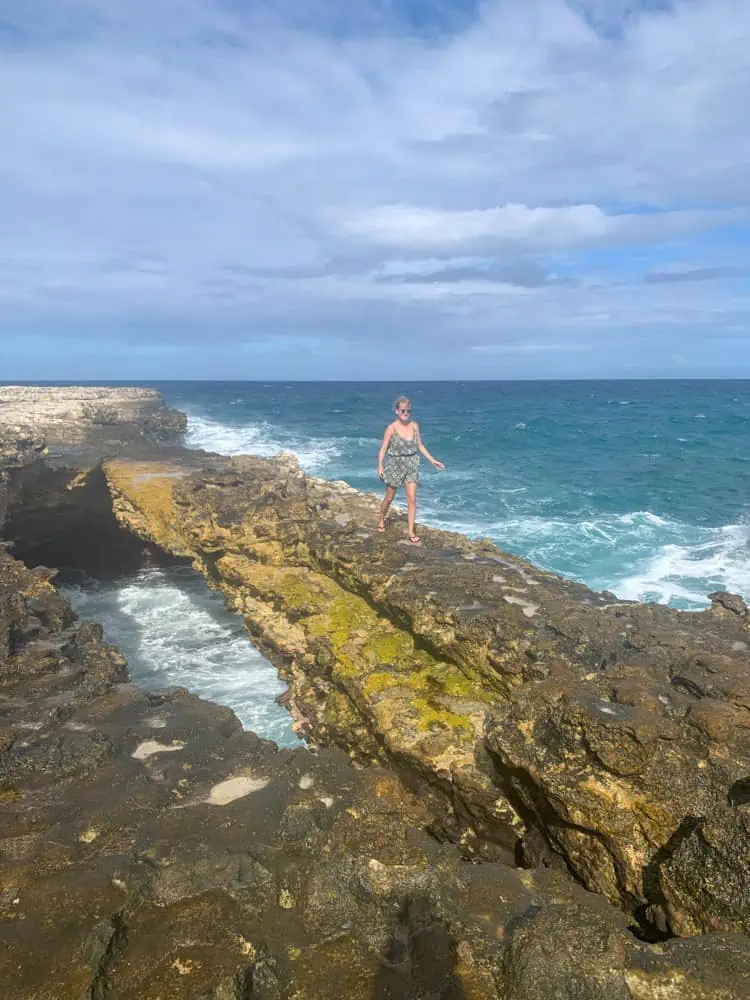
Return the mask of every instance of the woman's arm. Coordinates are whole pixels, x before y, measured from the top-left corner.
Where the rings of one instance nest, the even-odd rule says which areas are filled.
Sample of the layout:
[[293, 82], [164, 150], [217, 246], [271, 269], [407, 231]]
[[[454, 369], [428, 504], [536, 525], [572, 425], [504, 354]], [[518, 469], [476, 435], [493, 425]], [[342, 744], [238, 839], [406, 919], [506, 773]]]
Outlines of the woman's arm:
[[427, 449], [422, 440], [418, 424], [415, 424], [415, 433], [417, 437], [418, 448], [421, 453], [436, 469], [443, 470], [445, 467], [443, 463], [433, 458]]
[[386, 428], [378, 455], [378, 461], [377, 473], [380, 479], [384, 479], [383, 462], [393, 432], [393, 426], [389, 424]]

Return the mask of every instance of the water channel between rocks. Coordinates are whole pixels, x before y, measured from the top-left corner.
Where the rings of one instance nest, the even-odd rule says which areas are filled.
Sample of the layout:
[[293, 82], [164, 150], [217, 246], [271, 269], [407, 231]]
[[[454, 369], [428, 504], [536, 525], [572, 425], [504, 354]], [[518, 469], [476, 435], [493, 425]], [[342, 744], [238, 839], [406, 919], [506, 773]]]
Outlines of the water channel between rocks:
[[284, 688], [274, 668], [249, 641], [240, 617], [226, 608], [220, 595], [209, 590], [199, 575], [188, 567], [148, 568], [107, 583], [89, 580], [83, 584], [62, 588], [79, 617], [101, 623], [105, 638], [127, 658], [130, 675], [135, 684], [150, 691], [183, 686], [196, 695], [232, 709], [246, 728], [285, 747], [302, 745], [291, 729], [290, 715], [273, 701]]

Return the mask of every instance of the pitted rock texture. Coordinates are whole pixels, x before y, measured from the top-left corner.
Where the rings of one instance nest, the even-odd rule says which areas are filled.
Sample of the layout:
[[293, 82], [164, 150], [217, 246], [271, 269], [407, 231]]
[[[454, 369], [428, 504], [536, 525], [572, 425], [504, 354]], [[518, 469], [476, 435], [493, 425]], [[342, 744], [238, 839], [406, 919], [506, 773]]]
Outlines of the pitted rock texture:
[[137, 388], [5, 386], [0, 388], [0, 433], [7, 435], [14, 433], [28, 433], [46, 440], [49, 445], [67, 445], [89, 443], [126, 442], [143, 437], [156, 441], [168, 442], [177, 440], [186, 430], [186, 418], [184, 414], [166, 407], [160, 393], [153, 389]]
[[711, 610], [696, 614], [619, 600], [545, 572], [484, 542], [425, 528], [422, 548], [407, 545], [404, 524], [395, 517], [384, 536], [374, 531], [378, 502], [347, 487], [305, 477], [291, 458], [222, 460], [209, 456], [199, 471], [177, 461], [107, 463], [104, 468], [117, 517], [129, 529], [173, 554], [188, 557], [244, 616], [250, 635], [290, 684], [288, 703], [298, 728], [315, 746], [338, 745], [358, 760], [393, 764], [418, 787], [430, 787], [445, 796], [446, 807], [438, 835], [461, 841], [466, 851], [487, 858], [515, 850], [529, 864], [557, 865], [637, 918], [647, 934], [690, 934], [708, 930], [749, 931], [747, 788], [750, 777], [750, 633], [747, 608], [737, 596], [715, 594]]
[[355, 771], [340, 751], [281, 750], [243, 730], [232, 713], [179, 690], [150, 696], [130, 686], [123, 658], [102, 642], [99, 626], [79, 623], [50, 582], [51, 571], [31, 571], [0, 553], [0, 980], [6, 1000], [332, 1000], [664, 1000], [743, 1000], [750, 992], [750, 948], [744, 934], [715, 934], [653, 946], [635, 940], [622, 913], [550, 870], [518, 871], [498, 863], [468, 864], [454, 847], [426, 834], [432, 804], [415, 798], [391, 772], [376, 767]]

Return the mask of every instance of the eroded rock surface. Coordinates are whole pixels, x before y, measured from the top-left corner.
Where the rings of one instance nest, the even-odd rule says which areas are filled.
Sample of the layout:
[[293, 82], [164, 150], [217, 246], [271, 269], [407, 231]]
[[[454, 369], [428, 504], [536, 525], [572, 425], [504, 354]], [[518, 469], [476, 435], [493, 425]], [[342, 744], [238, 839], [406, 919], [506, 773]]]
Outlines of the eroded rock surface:
[[4, 426], [0, 423], [0, 530], [4, 524], [10, 495], [13, 473], [27, 466], [38, 464], [47, 452], [45, 439], [27, 426]]
[[[9, 1000], [79, 1000], [393, 998], [461, 1000], [739, 1000], [750, 996], [749, 897], [748, 612], [739, 597], [716, 593], [711, 611], [697, 615], [619, 601], [554, 577], [485, 543], [427, 530], [422, 549], [407, 545], [404, 525], [395, 517], [385, 537], [374, 534], [376, 500], [303, 475], [293, 459], [227, 459], [152, 445], [141, 423], [122, 433], [130, 460], [98, 461], [120, 449], [117, 431], [91, 432], [73, 454], [80, 425], [75, 423], [50, 463], [39, 430], [5, 425], [0, 437], [0, 516], [27, 561], [92, 561], [98, 548], [117, 563], [160, 552], [189, 558], [243, 615], [253, 638], [289, 682], [288, 702], [298, 728], [320, 752], [282, 750], [243, 731], [233, 714], [180, 691], [150, 696], [131, 687], [123, 657], [102, 643], [99, 627], [78, 622], [53, 586], [54, 570], [27, 568], [0, 550], [0, 981]], [[665, 940], [647, 945], [632, 930]], [[517, 854], [528, 869], [502, 864]]]
[[166, 407], [160, 393], [153, 389], [139, 388], [0, 386], [0, 434], [8, 434], [15, 428], [19, 433], [45, 439], [49, 445], [115, 442], [122, 443], [143, 437], [162, 442], [177, 440], [185, 431], [186, 419], [184, 414]]
[[0, 980], [6, 1000], [245, 1000], [251, 996], [263, 1000], [429, 1000], [740, 1000], [750, 994], [750, 950], [744, 934], [714, 934], [657, 946], [641, 943], [628, 931], [626, 916], [555, 871], [518, 871], [498, 863], [468, 864], [455, 847], [429, 836], [432, 803], [414, 798], [392, 772], [378, 767], [355, 770], [341, 751], [283, 750], [242, 730], [234, 714], [181, 691], [149, 695], [130, 686], [123, 657], [102, 643], [99, 626], [78, 622], [43, 570], [34, 572], [0, 553]]
[[109, 462], [104, 469], [119, 520], [137, 535], [193, 562], [242, 614], [255, 641], [290, 684], [289, 704], [298, 729], [316, 746], [338, 745], [358, 760], [393, 764], [416, 785], [442, 793], [447, 804], [439, 835], [463, 842], [465, 852], [499, 858], [516, 849], [528, 864], [558, 866], [638, 919], [648, 934], [691, 934], [708, 930], [749, 931], [747, 787], [750, 774], [750, 693], [748, 612], [740, 598], [717, 594], [711, 610], [696, 614], [618, 600], [542, 571], [485, 543], [426, 529], [422, 548], [408, 546], [402, 524], [395, 520], [384, 537], [374, 532], [376, 501], [349, 488], [305, 477], [292, 459], [206, 459], [202, 470], [176, 462]]

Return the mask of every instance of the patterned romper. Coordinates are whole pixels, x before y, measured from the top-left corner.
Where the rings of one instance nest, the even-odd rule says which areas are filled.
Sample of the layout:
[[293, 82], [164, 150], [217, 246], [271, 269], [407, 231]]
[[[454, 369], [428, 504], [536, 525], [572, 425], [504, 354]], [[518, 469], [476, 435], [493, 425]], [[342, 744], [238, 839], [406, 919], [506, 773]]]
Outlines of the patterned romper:
[[410, 438], [405, 438], [395, 430], [393, 431], [383, 463], [384, 478], [387, 485], [394, 488], [402, 486], [408, 482], [418, 482], [420, 458], [418, 449], [419, 441], [418, 432], [414, 429]]

